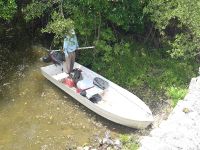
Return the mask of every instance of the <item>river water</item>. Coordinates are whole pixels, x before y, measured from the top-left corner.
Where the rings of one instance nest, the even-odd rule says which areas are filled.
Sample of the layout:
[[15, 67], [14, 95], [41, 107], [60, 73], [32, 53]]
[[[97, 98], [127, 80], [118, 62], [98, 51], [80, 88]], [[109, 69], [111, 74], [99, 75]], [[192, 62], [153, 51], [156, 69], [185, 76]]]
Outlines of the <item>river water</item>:
[[15, 67], [4, 80], [0, 89], [0, 150], [34, 150], [38, 149], [45, 150], [60, 150], [72, 148], [77, 146], [81, 146], [88, 143], [93, 143], [97, 137], [104, 137], [105, 132], [110, 132], [111, 136], [117, 137], [121, 134], [130, 134], [135, 132], [134, 130], [111, 122], [101, 117], [89, 110], [74, 99], [62, 91], [43, 77], [40, 71], [40, 67], [47, 65], [39, 61], [42, 51], [35, 48], [32, 53], [34, 57], [34, 61], [26, 61], [27, 58], [22, 58], [24, 59], [23, 63], [15, 66]]

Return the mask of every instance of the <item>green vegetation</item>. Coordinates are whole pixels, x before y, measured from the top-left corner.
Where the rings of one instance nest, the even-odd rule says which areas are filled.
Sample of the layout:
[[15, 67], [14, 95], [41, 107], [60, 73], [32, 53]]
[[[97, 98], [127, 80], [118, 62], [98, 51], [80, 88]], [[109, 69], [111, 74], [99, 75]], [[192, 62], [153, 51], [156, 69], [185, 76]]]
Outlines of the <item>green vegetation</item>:
[[122, 149], [125, 150], [137, 150], [139, 147], [138, 143], [136, 142], [136, 138], [132, 135], [133, 136], [127, 135], [120, 135], [120, 141], [121, 141], [123, 146]]
[[187, 89], [185, 88], [183, 88], [171, 87], [167, 89], [167, 95], [168, 95], [172, 98], [173, 102], [173, 104], [172, 102], [173, 106], [177, 106], [176, 105], [179, 100], [184, 98], [187, 93]]
[[197, 0], [190, 1], [186, 0], [171, 0], [167, 1], [163, 0], [151, 0], [144, 10], [145, 14], [149, 15], [150, 19], [154, 24], [155, 22], [155, 28], [159, 30], [160, 34], [162, 37], [164, 43], [168, 43], [171, 47], [168, 51], [172, 57], [181, 57], [186, 59], [189, 58], [194, 57], [199, 54], [200, 44], [199, 46], [200, 34], [200, 30], [199, 26], [200, 18], [200, 12], [199, 8], [200, 6], [200, 2]]
[[7, 20], [11, 20], [16, 11], [17, 6], [15, 0], [0, 0], [0, 19], [3, 18], [1, 19]]

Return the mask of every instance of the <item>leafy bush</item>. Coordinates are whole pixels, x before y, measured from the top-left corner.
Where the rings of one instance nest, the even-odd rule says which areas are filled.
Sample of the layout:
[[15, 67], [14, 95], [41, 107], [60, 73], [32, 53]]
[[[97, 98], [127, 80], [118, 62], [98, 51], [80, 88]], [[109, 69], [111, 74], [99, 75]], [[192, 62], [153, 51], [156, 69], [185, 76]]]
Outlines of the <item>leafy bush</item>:
[[190, 1], [186, 0], [171, 0], [167, 1], [163, 0], [152, 0], [152, 2], [151, 0], [145, 9], [144, 8], [144, 13], [148, 15], [153, 23], [155, 24], [155, 28], [158, 29], [164, 41], [168, 40], [168, 42], [171, 47], [172, 48], [167, 51], [171, 54], [171, 56], [175, 58], [179, 57], [187, 59], [188, 58], [194, 57], [199, 54], [200, 47], [199, 43], [200, 37], [200, 30], [199, 26], [200, 18], [199, 13], [200, 15], [200, 2], [197, 0]]
[[35, 2], [31, 3], [28, 5], [27, 6], [23, 11], [23, 12], [25, 15], [25, 17], [26, 21], [30, 21], [37, 18], [43, 17], [45, 15], [45, 11], [50, 7], [53, 5], [49, 2], [45, 3], [40, 1], [33, 1]]
[[11, 20], [16, 11], [17, 6], [15, 2], [15, 0], [5, 0], [7, 1], [3, 0], [0, 0], [0, 18], [7, 20]]
[[51, 20], [43, 30], [42, 28], [42, 32], [53, 33], [55, 35], [54, 38], [54, 44], [56, 45], [60, 45], [58, 44], [63, 45], [59, 42], [62, 41], [63, 41], [64, 35], [68, 34], [69, 36], [70, 32], [70, 31], [73, 27], [74, 29], [74, 22], [70, 19], [66, 19], [61, 16], [56, 12], [55, 11], [52, 15], [52, 22]]

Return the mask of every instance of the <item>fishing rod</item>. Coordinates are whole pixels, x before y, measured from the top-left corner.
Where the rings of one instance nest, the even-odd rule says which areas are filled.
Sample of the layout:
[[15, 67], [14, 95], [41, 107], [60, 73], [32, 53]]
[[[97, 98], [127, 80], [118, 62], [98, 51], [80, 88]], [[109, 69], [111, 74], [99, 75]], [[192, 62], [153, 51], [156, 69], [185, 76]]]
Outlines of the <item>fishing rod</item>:
[[[80, 47], [75, 50], [78, 50], [91, 49], [95, 48], [95, 46], [89, 46], [87, 47]], [[49, 49], [51, 50], [45, 48], [45, 50], [49, 52], [54, 51], [62, 51], [62, 49], [53, 50]]]

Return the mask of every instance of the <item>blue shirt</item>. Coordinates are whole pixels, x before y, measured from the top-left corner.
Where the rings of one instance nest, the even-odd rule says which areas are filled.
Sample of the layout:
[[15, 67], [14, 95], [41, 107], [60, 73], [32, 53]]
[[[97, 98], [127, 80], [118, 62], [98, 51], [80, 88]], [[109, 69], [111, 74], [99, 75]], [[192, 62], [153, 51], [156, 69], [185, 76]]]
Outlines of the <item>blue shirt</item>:
[[75, 34], [71, 36], [66, 36], [64, 39], [63, 48], [66, 55], [68, 54], [66, 53], [73, 52], [79, 47], [76, 35]]

